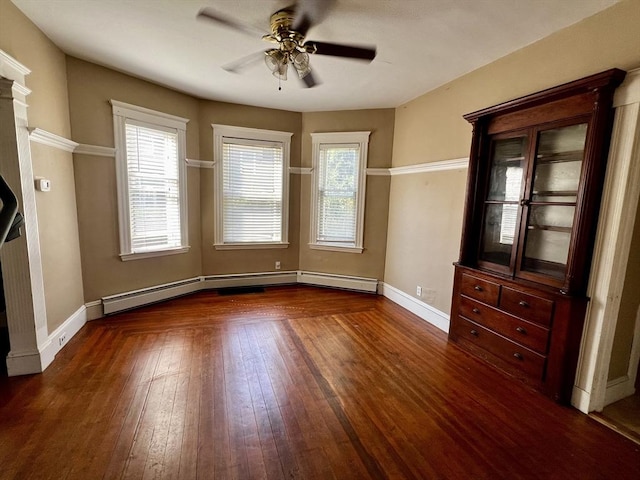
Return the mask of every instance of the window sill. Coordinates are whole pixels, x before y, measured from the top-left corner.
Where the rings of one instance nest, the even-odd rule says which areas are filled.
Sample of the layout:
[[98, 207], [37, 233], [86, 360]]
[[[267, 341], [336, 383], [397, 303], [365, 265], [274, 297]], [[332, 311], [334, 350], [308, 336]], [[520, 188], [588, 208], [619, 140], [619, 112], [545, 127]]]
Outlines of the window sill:
[[151, 251], [145, 252], [138, 252], [132, 253], [120, 254], [121, 261], [128, 261], [155, 257], [164, 256], [187, 253], [191, 246], [186, 246], [182, 247], [168, 249]]
[[272, 243], [231, 243], [217, 244], [217, 243], [213, 245], [216, 250], [237, 250], [260, 249], [281, 249], [288, 248], [289, 244], [288, 242], [276, 242]]
[[331, 251], [351, 253], [363, 253], [363, 247], [351, 246], [346, 246], [337, 244], [325, 243], [310, 243], [308, 248], [319, 250]]

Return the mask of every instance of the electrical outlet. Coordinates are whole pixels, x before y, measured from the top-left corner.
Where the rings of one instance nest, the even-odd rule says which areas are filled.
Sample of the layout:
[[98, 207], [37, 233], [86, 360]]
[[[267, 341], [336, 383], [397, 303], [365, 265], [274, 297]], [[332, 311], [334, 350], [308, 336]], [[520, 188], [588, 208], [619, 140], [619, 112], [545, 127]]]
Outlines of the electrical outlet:
[[66, 343], [67, 339], [67, 335], [66, 332], [63, 332], [59, 337], [59, 346], [61, 346]]
[[422, 288], [421, 286], [417, 286], [416, 289], [416, 296], [421, 297], [422, 295]]
[[280, 270], [281, 268], [281, 263], [280, 261], [276, 261], [275, 264], [275, 270]]

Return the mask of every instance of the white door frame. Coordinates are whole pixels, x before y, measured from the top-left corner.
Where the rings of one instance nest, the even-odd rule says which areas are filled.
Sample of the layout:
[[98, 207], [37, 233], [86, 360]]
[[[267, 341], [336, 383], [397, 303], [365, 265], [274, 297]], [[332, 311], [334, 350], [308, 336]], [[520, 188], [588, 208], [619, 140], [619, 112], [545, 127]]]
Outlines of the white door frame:
[[[615, 119], [603, 194], [588, 292], [590, 301], [587, 313], [572, 400], [572, 405], [585, 413], [602, 410], [606, 402], [609, 367], [626, 272], [640, 192], [640, 69], [628, 72], [624, 82], [616, 91], [614, 99]], [[635, 348], [630, 362], [637, 367], [640, 351], [637, 345], [640, 339], [634, 338]], [[637, 370], [628, 372], [635, 377], [629, 380], [633, 386]], [[638, 334], [638, 325], [636, 325], [636, 338]]]

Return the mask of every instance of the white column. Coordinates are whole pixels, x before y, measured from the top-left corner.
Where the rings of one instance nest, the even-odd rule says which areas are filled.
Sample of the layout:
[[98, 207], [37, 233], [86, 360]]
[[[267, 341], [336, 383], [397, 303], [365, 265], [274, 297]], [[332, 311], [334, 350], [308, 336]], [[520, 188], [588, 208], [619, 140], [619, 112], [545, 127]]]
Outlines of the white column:
[[580, 356], [572, 400], [574, 406], [585, 413], [604, 408], [608, 373], [633, 231], [640, 194], [640, 69], [628, 73], [623, 83], [616, 92], [614, 99], [615, 119], [599, 219], [588, 293], [590, 300], [585, 323]]
[[6, 359], [9, 376], [41, 372], [53, 359], [41, 355], [48, 338], [45, 298], [38, 229], [34, 182], [28, 129], [26, 96], [31, 92], [24, 86], [24, 77], [30, 71], [0, 50], [0, 172], [18, 199], [19, 209], [25, 217], [25, 224], [22, 228], [22, 236], [4, 245], [0, 253], [11, 350]]

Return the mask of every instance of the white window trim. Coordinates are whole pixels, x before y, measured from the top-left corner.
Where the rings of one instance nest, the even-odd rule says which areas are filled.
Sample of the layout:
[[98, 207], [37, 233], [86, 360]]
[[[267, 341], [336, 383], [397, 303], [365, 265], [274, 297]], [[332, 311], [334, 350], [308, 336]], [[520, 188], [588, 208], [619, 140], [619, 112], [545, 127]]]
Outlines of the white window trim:
[[[371, 131], [363, 131], [359, 132], [337, 132], [311, 133], [312, 141], [312, 190], [310, 224], [310, 238], [309, 247], [312, 249], [343, 252], [362, 253], [363, 249], [365, 203], [366, 193], [366, 176], [368, 153], [368, 142]], [[318, 194], [320, 147], [324, 144], [359, 144], [360, 154], [358, 180], [358, 190], [356, 212], [356, 226], [355, 245], [348, 246], [330, 242], [322, 242], [317, 240], [317, 216]]]
[[[212, 124], [213, 132], [214, 166], [214, 199], [215, 203], [214, 240], [214, 246], [216, 250], [285, 248], [289, 245], [288, 238], [289, 212], [289, 180], [290, 148], [292, 133], [286, 132], [216, 124]], [[222, 172], [223, 144], [225, 138], [266, 141], [281, 143], [283, 147], [282, 216], [282, 230], [280, 242], [265, 242], [225, 243], [223, 237], [223, 177]]]
[[[188, 238], [188, 231], [186, 149], [186, 124], [190, 121], [188, 119], [117, 101], [112, 99], [109, 104], [112, 104], [114, 128], [118, 206], [120, 249], [120, 257], [122, 261], [185, 253], [189, 251]], [[178, 136], [178, 165], [180, 200], [181, 247], [142, 252], [132, 252], [131, 241], [129, 200], [126, 149], [126, 139], [125, 128], [127, 119], [137, 120], [163, 128], [175, 129]]]

